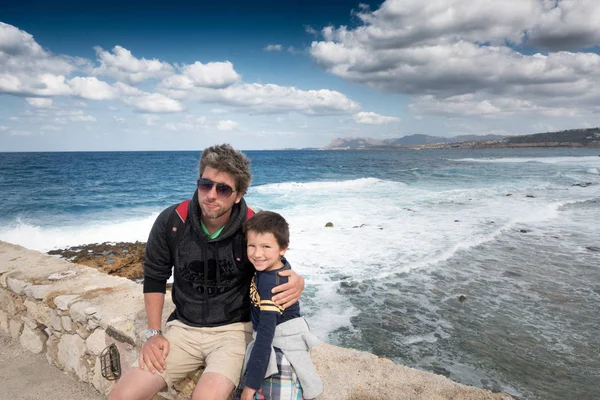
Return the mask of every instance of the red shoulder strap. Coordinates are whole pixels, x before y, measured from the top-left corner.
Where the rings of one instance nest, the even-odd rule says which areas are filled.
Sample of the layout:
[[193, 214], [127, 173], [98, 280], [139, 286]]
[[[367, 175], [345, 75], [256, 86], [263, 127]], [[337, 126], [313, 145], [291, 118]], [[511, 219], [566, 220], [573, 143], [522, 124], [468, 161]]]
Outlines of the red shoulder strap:
[[247, 208], [247, 213], [246, 220], [248, 220], [254, 216], [255, 214], [254, 210], [249, 206]]
[[178, 205], [176, 209], [176, 212], [179, 217], [182, 221], [184, 223], [185, 223], [188, 215], [188, 207], [190, 200], [185, 200]]

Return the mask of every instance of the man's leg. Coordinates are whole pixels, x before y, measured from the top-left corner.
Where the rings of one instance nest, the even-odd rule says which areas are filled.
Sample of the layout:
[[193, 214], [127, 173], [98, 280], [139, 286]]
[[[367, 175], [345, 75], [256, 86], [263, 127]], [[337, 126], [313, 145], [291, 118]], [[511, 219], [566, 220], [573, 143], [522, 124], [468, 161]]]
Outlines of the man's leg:
[[205, 329], [204, 343], [206, 354], [206, 368], [194, 390], [192, 400], [228, 400], [239, 381], [247, 345], [252, 340], [252, 327], [250, 322], [245, 323], [235, 323], [219, 327]]
[[166, 387], [165, 381], [160, 375], [152, 374], [147, 369], [142, 370], [136, 367], [132, 367], [125, 370], [123, 374], [109, 395], [108, 400], [149, 400], [161, 390]]
[[168, 385], [172, 385], [185, 377], [191, 372], [197, 370], [203, 363], [202, 351], [194, 347], [193, 340], [197, 334], [182, 324], [174, 324], [170, 324], [165, 336], [169, 342], [169, 352], [166, 358], [167, 366], [165, 372], [153, 374], [145, 368], [143, 370], [138, 367], [137, 362], [130, 368], [126, 370], [109, 396], [109, 400], [149, 400], [157, 393]]
[[202, 374], [195, 388], [192, 396], [192, 400], [227, 400], [231, 394], [235, 387], [233, 382], [221, 374], [209, 372], [206, 372]]

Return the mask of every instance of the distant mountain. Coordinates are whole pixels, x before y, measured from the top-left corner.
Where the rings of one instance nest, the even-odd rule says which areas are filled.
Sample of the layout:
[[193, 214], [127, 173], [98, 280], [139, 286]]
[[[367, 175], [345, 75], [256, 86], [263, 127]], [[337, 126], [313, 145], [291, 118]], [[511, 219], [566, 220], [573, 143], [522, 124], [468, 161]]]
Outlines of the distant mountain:
[[505, 136], [493, 135], [487, 135], [483, 136], [473, 135], [463, 135], [449, 138], [445, 137], [440, 137], [422, 134], [414, 134], [398, 138], [379, 140], [371, 138], [336, 138], [325, 147], [325, 149], [352, 149], [384, 146], [385, 147], [409, 146], [435, 144], [453, 143], [457, 142], [479, 140], [492, 140], [503, 139]]
[[579, 144], [584, 146], [591, 142], [600, 142], [600, 128], [593, 128], [589, 129], [577, 129], [554, 132], [550, 132], [510, 137], [505, 138], [502, 142], [509, 144], [546, 143], [559, 145], [567, 143]]
[[378, 140], [371, 138], [338, 138], [333, 140], [330, 144], [325, 147], [326, 149], [341, 148], [356, 148], [378, 146], [383, 144], [382, 140]]
[[422, 148], [491, 148], [514, 147], [592, 147], [596, 148], [600, 147], [600, 128], [590, 128], [588, 129], [577, 129], [516, 136], [482, 135], [463, 135], [447, 138], [421, 134], [410, 135], [399, 138], [380, 140], [369, 138], [336, 138], [324, 149], [363, 149], [415, 147]]

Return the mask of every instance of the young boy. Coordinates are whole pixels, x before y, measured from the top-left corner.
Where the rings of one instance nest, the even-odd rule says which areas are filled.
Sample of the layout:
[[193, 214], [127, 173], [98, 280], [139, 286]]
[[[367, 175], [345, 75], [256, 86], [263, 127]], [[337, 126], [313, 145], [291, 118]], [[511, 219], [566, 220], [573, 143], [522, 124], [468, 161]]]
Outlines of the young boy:
[[284, 218], [275, 212], [261, 211], [245, 222], [244, 229], [246, 234], [248, 258], [256, 269], [250, 288], [251, 316], [254, 332], [254, 340], [248, 345], [242, 380], [236, 394], [235, 399], [248, 400], [295, 400], [316, 398], [323, 390], [322, 382], [314, 368], [308, 350], [319, 342], [318, 338], [310, 333], [306, 321], [300, 317], [300, 307], [298, 301], [287, 309], [277, 306], [271, 299], [271, 289], [288, 279], [277, 275], [279, 271], [291, 269], [290, 264], [283, 257], [289, 246], [289, 227]]

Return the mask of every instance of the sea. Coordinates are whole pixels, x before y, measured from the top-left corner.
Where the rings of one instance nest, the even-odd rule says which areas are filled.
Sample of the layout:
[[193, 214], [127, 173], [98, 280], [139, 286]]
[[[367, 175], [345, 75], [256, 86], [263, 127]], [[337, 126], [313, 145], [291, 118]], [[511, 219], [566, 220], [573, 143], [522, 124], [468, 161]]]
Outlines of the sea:
[[[443, 375], [462, 383], [511, 394], [520, 399], [600, 399], [600, 149], [556, 149], [430, 150], [372, 150], [324, 151], [315, 150], [245, 151], [252, 162], [253, 183], [245, 197], [249, 204], [281, 213], [290, 222], [291, 242], [287, 257], [294, 269], [307, 280], [300, 305], [313, 331], [327, 343], [371, 352], [400, 364]], [[0, 239], [41, 251], [99, 242], [145, 241], [155, 218], [166, 207], [191, 197], [195, 189], [200, 151], [178, 152], [112, 152], [0, 153]]]

